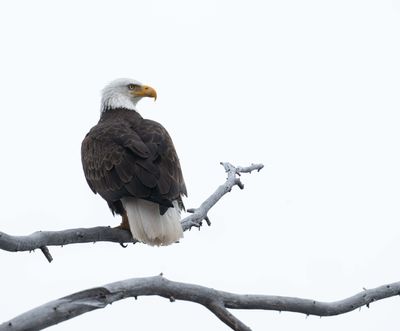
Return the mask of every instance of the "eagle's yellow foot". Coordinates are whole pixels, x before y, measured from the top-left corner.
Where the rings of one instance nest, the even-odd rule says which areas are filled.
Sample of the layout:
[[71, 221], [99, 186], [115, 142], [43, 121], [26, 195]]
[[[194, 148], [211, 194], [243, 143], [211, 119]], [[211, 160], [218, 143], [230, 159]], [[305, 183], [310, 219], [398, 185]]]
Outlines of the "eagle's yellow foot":
[[122, 215], [122, 221], [120, 225], [116, 227], [116, 228], [124, 230], [130, 231], [129, 221], [128, 220], [126, 212]]

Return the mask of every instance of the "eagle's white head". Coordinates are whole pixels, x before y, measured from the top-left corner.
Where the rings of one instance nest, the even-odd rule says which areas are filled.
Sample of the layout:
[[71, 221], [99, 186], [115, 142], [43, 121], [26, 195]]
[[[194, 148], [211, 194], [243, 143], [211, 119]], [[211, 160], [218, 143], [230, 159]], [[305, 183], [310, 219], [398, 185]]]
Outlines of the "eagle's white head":
[[124, 78], [120, 78], [122, 79], [117, 79], [108, 84], [102, 91], [101, 110], [102, 114], [105, 110], [120, 108], [124, 108], [132, 110], [136, 110], [136, 104], [144, 97], [153, 97], [156, 101], [157, 95], [156, 91], [152, 87], [144, 85], [138, 81], [132, 79]]

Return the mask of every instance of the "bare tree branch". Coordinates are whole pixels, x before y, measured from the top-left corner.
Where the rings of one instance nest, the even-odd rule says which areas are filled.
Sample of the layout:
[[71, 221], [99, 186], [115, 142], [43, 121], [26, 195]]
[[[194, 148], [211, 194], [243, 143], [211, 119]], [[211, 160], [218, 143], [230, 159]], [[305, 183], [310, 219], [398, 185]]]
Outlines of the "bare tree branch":
[[228, 175], [226, 182], [218, 187], [216, 191], [212, 194], [196, 209], [188, 210], [188, 211], [193, 213], [182, 220], [182, 225], [184, 232], [192, 227], [200, 227], [202, 223], [202, 220], [206, 220], [209, 225], [210, 225], [207, 214], [210, 209], [227, 193], [236, 185], [242, 189], [245, 187], [237, 176], [241, 173], [250, 173], [255, 170], [260, 171], [264, 166], [261, 164], [253, 164], [248, 167], [235, 167], [229, 163], [225, 162], [226, 163], [221, 162], [221, 165], [223, 165], [225, 170]]
[[241, 331], [251, 330], [226, 309], [255, 309], [303, 313], [308, 315], [329, 316], [346, 313], [379, 300], [400, 294], [400, 282], [394, 283], [363, 291], [345, 299], [333, 302], [322, 302], [303, 298], [263, 295], [251, 295], [235, 294], [197, 285], [171, 281], [161, 276], [154, 277], [134, 278], [109, 284], [80, 292], [52, 301], [24, 313], [0, 325], [0, 331], [33, 331], [42, 329], [96, 309], [103, 308], [112, 303], [129, 297], [150, 296], [157, 295], [168, 299], [172, 302], [176, 300], [190, 301], [203, 305], [216, 315], [220, 320], [234, 330]]
[[[122, 243], [136, 243], [137, 241], [132, 237], [130, 232], [116, 228], [104, 227], [95, 227], [91, 228], [81, 228], [58, 231], [39, 231], [27, 236], [15, 236], [9, 235], [0, 231], [0, 249], [13, 252], [22, 251], [31, 251], [40, 248], [50, 263], [52, 258], [47, 246], [61, 246], [69, 244], [83, 243], [103, 241]], [[228, 163], [221, 163], [224, 167], [228, 175], [227, 181], [223, 184], [201, 204], [199, 208], [189, 210], [192, 214], [182, 220], [182, 227], [184, 231], [189, 230], [193, 227], [200, 227], [204, 219], [210, 224], [207, 214], [210, 209], [227, 193], [236, 185], [242, 189], [243, 185], [237, 176], [241, 173], [250, 173], [255, 170], [259, 171], [263, 168], [263, 164], [256, 164], [246, 167], [235, 167]]]

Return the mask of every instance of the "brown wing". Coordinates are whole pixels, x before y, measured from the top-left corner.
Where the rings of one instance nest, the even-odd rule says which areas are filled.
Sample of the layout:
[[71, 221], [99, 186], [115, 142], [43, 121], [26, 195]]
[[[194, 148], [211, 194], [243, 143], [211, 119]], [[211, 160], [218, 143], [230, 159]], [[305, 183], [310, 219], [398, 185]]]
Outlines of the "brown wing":
[[113, 121], [101, 122], [89, 132], [82, 143], [82, 162], [84, 171], [88, 184], [95, 193], [99, 193], [109, 204], [113, 212], [121, 213], [115, 205], [122, 197], [129, 196], [146, 199], [160, 204], [160, 210], [163, 214], [168, 207], [172, 207], [172, 201], [180, 199], [181, 195], [187, 195], [186, 189], [177, 155], [171, 139], [168, 133], [159, 123], [147, 120], [141, 120], [140, 125], [134, 125], [120, 121]]

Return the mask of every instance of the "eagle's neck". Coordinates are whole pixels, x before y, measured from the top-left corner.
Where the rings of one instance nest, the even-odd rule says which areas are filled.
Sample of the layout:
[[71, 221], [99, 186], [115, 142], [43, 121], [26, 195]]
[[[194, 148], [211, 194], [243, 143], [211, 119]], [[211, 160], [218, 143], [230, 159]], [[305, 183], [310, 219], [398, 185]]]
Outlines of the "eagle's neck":
[[102, 111], [100, 118], [99, 123], [111, 121], [118, 121], [122, 120], [123, 122], [132, 123], [139, 123], [143, 119], [141, 115], [136, 111], [132, 109], [120, 108], [109, 108]]
[[111, 93], [104, 93], [102, 97], [101, 104], [101, 113], [103, 113], [108, 110], [111, 109], [118, 109], [122, 108], [124, 109], [135, 110], [136, 112], [136, 104], [138, 100], [133, 99], [126, 95], [119, 93], [113, 93], [113, 91], [109, 92]]

